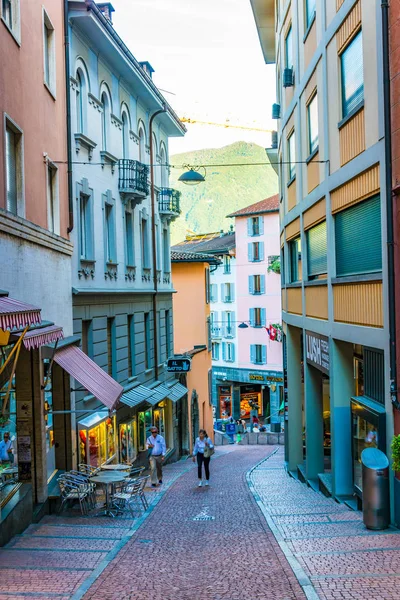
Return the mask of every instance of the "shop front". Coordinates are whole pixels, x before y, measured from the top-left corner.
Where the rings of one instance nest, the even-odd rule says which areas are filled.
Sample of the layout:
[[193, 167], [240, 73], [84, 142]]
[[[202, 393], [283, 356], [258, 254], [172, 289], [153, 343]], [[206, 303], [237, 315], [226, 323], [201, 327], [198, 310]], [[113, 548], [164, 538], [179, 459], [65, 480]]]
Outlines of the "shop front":
[[108, 412], [103, 411], [92, 414], [78, 422], [79, 436], [79, 463], [89, 465], [96, 468], [101, 467], [101, 465], [116, 461], [117, 457], [116, 422], [115, 414], [110, 416]]

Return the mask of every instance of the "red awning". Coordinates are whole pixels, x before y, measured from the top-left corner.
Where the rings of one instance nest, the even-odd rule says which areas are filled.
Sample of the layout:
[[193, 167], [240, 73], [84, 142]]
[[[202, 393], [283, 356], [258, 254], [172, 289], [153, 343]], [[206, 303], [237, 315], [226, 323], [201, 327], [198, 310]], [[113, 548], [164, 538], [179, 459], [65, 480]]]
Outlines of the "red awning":
[[[38, 348], [46, 344], [54, 342], [63, 338], [64, 337], [62, 327], [53, 325], [28, 331], [25, 335], [23, 339], [23, 343], [26, 349], [30, 350]], [[15, 337], [19, 338], [23, 333], [14, 334], [14, 338]]]
[[27, 326], [40, 324], [41, 322], [40, 309], [15, 299], [10, 298], [6, 296], [2, 296], [0, 299], [0, 328], [4, 330], [9, 330], [25, 328]]
[[59, 365], [75, 379], [87, 390], [108, 408], [113, 411], [124, 390], [122, 386], [111, 377], [92, 360], [79, 348], [74, 345], [70, 345], [56, 351], [54, 359]]

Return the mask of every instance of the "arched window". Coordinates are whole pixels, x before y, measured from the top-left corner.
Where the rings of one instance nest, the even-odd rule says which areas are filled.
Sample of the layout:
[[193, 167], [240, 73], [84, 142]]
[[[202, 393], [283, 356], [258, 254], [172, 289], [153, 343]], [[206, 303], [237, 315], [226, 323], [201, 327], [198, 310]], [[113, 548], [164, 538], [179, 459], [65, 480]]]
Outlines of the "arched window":
[[109, 132], [110, 112], [110, 105], [109, 100], [107, 95], [104, 91], [101, 96], [101, 102], [103, 107], [102, 118], [102, 150], [105, 151], [107, 150], [108, 142], [109, 142], [108, 137]]
[[159, 174], [158, 173], [159, 169], [156, 168], [157, 162], [157, 154], [158, 156], [157, 147], [157, 141], [156, 136], [153, 132], [152, 137], [152, 147], [153, 145], [152, 151], [153, 149], [152, 156], [153, 160], [151, 168], [152, 168], [153, 172], [153, 177], [154, 183], [157, 187], [160, 183], [158, 179]]
[[161, 164], [161, 187], [163, 188], [168, 187], [168, 171], [166, 163], [167, 163], [166, 151], [164, 145], [162, 145], [161, 148], [160, 152]]
[[142, 127], [140, 127], [139, 130], [139, 160], [141, 163], [145, 163], [145, 145], [146, 141], [145, 138], [145, 134]]
[[87, 125], [87, 96], [90, 89], [90, 84], [86, 66], [80, 57], [77, 61], [75, 74], [76, 84], [75, 98], [76, 118], [76, 132], [82, 134], [86, 133]]
[[129, 156], [129, 121], [126, 112], [122, 112], [122, 120], [123, 126], [122, 126], [123, 148], [123, 158], [128, 160]]

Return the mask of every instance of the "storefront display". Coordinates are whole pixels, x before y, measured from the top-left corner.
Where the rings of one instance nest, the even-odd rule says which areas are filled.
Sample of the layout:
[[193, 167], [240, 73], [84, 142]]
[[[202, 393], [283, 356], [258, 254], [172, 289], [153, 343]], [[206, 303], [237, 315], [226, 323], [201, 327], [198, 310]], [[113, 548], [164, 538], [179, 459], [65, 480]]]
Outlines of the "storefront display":
[[132, 464], [136, 460], [137, 456], [137, 422], [135, 418], [126, 423], [119, 424], [119, 442], [120, 458], [120, 462]]
[[138, 413], [138, 427], [139, 447], [139, 451], [146, 451], [146, 440], [150, 432], [150, 428], [152, 425], [152, 409], [144, 411]]
[[220, 416], [222, 418], [229, 418], [232, 414], [232, 395], [230, 386], [220, 386], [219, 389]]
[[[15, 490], [18, 484], [18, 453], [16, 423], [16, 406], [15, 383], [15, 377], [11, 380], [11, 385], [7, 408], [3, 417], [2, 413], [3, 405], [6, 395], [7, 386], [5, 385], [0, 392], [0, 442], [4, 442], [4, 447], [2, 459], [0, 461], [0, 505], [2, 505]], [[5, 346], [0, 348], [0, 365], [5, 361], [12, 346]]]
[[165, 413], [166, 401], [161, 401], [153, 411], [153, 424], [158, 428], [159, 434], [165, 437]]
[[250, 412], [253, 410], [257, 410], [260, 417], [262, 414], [262, 395], [260, 386], [241, 386], [240, 403], [240, 414], [241, 418], [246, 419], [250, 419]]
[[115, 434], [116, 430], [115, 423], [115, 416], [111, 417], [105, 412], [97, 412], [80, 421], [79, 424], [79, 455], [81, 463], [90, 464], [91, 466], [98, 467], [107, 462], [110, 462], [116, 455], [116, 443]]
[[50, 366], [52, 361], [45, 359], [44, 361], [44, 377], [45, 387], [44, 392], [45, 410], [45, 414], [44, 418], [46, 427], [46, 447], [47, 469], [47, 478], [50, 479], [55, 472], [56, 468], [54, 434], [52, 408], [53, 404], [52, 382]]

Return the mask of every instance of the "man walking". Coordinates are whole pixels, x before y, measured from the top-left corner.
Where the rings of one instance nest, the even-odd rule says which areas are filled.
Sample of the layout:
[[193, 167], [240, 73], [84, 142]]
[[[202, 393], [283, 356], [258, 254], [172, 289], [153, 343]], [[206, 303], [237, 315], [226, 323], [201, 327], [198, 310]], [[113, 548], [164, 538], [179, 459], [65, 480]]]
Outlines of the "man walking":
[[158, 434], [158, 429], [154, 426], [150, 428], [151, 435], [147, 439], [146, 443], [150, 454], [151, 482], [152, 487], [157, 487], [157, 479], [159, 484], [162, 484], [162, 466], [166, 452], [166, 444], [164, 438]]

